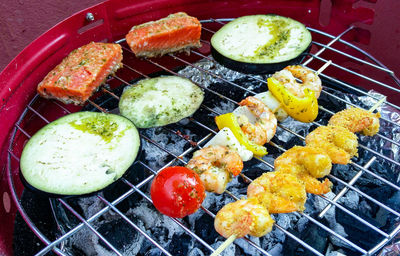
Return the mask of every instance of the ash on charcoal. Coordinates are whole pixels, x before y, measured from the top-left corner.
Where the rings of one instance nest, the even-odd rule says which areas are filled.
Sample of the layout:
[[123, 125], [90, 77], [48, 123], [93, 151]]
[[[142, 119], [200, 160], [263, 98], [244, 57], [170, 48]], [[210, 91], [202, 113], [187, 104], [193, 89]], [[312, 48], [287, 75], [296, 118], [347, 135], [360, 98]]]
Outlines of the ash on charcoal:
[[[232, 256], [241, 255], [236, 253], [236, 246], [232, 243], [219, 255], [224, 256]], [[219, 247], [223, 242], [224, 241], [219, 241], [215, 243], [211, 246], [215, 249]]]
[[[141, 247], [144, 237], [138, 234], [131, 226], [127, 225], [125, 221], [121, 220], [115, 220], [111, 221], [103, 222], [94, 227], [99, 226], [98, 231], [101, 234], [119, 251], [123, 252], [124, 255], [136, 255], [139, 251]], [[106, 256], [109, 255], [114, 255], [113, 251], [106, 245], [101, 241], [99, 237], [92, 232], [87, 228], [85, 228], [73, 236], [74, 241], [74, 247], [75, 247], [84, 252], [84, 254], [89, 256], [102, 255]]]
[[203, 256], [205, 255], [201, 250], [197, 248], [193, 248], [188, 254], [187, 256]]

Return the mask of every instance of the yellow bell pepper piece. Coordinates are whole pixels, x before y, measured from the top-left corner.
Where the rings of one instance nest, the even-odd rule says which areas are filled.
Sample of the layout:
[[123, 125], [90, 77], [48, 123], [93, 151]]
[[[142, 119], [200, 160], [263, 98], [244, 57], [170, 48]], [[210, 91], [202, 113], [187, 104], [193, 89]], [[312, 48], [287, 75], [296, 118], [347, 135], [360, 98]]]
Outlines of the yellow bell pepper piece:
[[281, 103], [283, 108], [287, 113], [289, 115], [295, 119], [302, 122], [310, 122], [314, 121], [318, 114], [318, 104], [317, 99], [313, 91], [307, 88], [304, 89], [304, 97], [297, 97], [282, 85], [278, 80], [273, 77], [267, 79], [269, 89], [276, 99]]
[[236, 138], [239, 142], [241, 144], [244, 146], [255, 155], [261, 157], [267, 154], [268, 154], [267, 149], [263, 146], [251, 142], [243, 132], [238, 124], [236, 116], [232, 113], [229, 113], [218, 116], [216, 116], [215, 119], [217, 125], [220, 130], [226, 127], [230, 129]]

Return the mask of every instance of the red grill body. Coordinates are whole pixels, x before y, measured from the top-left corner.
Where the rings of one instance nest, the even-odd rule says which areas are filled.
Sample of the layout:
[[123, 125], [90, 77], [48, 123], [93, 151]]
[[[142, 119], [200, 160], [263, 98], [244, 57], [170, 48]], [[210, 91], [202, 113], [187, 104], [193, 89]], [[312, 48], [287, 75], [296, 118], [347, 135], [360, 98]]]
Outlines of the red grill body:
[[[2, 203], [0, 207], [0, 254], [12, 255], [12, 241], [14, 220], [17, 208], [10, 198], [9, 185], [6, 178], [7, 149], [10, 142], [11, 130], [19, 117], [35, 94], [37, 85], [49, 71], [63, 59], [70, 51], [91, 41], [113, 41], [123, 38], [132, 26], [151, 20], [155, 20], [177, 11], [183, 11], [200, 19], [237, 17], [250, 14], [273, 13], [293, 18], [311, 27], [336, 35], [342, 32], [351, 25], [357, 27], [352, 32], [345, 35], [343, 39], [358, 46], [370, 53], [396, 74], [400, 74], [400, 67], [397, 62], [400, 51], [400, 29], [399, 19], [395, 20], [396, 15], [400, 12], [400, 2], [396, 0], [366, 0], [362, 1], [352, 0], [276, 0], [272, 1], [264, 0], [253, 1], [243, 0], [239, 1], [185, 0], [154, 0], [150, 1], [140, 0], [110, 0], [79, 12], [58, 24], [38, 38], [25, 48], [0, 74], [0, 121], [0, 161], [1, 165], [0, 174], [0, 196]], [[353, 63], [344, 57], [340, 59], [334, 59], [337, 63], [356, 71], [368, 72], [369, 67]], [[368, 89], [377, 88], [372, 84], [367, 83], [359, 78], [350, 76], [342, 78], [347, 82]], [[383, 72], [376, 76], [381, 81], [396, 87], [393, 79]], [[361, 54], [338, 42], [336, 47], [354, 55], [364, 58]], [[387, 95], [390, 102], [400, 105], [400, 98], [391, 98], [390, 91], [380, 88], [379, 91]], [[156, 71], [154, 66], [149, 65], [140, 67], [150, 73]], [[133, 58], [127, 61], [132, 65], [146, 65]], [[89, 11], [96, 19], [92, 22], [87, 20], [86, 16]], [[15, 184], [19, 195], [23, 189], [21, 184]], [[315, 68], [321, 66], [321, 62], [314, 61]], [[329, 60], [328, 51], [321, 56]], [[332, 68], [326, 71], [328, 75], [336, 70]], [[18, 175], [18, 170], [12, 170], [14, 175]], [[203, 53], [208, 54], [209, 49], [205, 49]], [[166, 64], [174, 67], [174, 62]], [[71, 109], [77, 108], [71, 105]]]

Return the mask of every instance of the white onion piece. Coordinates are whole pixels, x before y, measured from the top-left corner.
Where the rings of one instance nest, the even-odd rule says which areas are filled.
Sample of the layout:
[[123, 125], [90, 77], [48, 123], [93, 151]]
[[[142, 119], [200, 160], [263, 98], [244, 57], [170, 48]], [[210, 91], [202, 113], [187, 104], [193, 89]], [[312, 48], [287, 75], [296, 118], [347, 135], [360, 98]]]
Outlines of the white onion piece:
[[225, 146], [229, 148], [238, 152], [240, 156], [243, 161], [247, 161], [251, 159], [253, 157], [253, 153], [245, 148], [245, 146], [241, 145], [232, 132], [229, 128], [225, 127], [225, 128], [221, 129], [212, 139], [205, 144], [205, 147], [213, 145], [216, 145]]

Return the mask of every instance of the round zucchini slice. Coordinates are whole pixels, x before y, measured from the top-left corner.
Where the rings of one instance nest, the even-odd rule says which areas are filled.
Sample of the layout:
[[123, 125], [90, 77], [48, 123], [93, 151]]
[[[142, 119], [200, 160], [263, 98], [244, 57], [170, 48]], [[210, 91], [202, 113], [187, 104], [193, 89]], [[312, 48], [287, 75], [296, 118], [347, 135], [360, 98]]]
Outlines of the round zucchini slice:
[[302, 23], [289, 18], [271, 14], [267, 15], [258, 15], [244, 16], [236, 19], [228, 23], [215, 33], [211, 39], [211, 51], [213, 58], [221, 64], [233, 70], [245, 73], [258, 74], [272, 73], [285, 67], [300, 62], [305, 57], [304, 53], [309, 51], [311, 44], [311, 34]]
[[198, 109], [204, 98], [204, 92], [196, 85], [187, 79], [176, 76], [163, 76], [139, 81], [137, 84], [125, 89], [120, 99], [119, 108], [121, 114], [132, 121], [137, 128], [146, 128], [162, 126], [180, 121], [180, 120], [193, 114]]
[[133, 163], [139, 151], [140, 141], [138, 131], [131, 121], [119, 115], [91, 112], [77, 112], [63, 117], [45, 126], [32, 136], [24, 148], [21, 156], [20, 167], [23, 178], [29, 188], [33, 188], [51, 195], [86, 195], [101, 190], [120, 178]]

